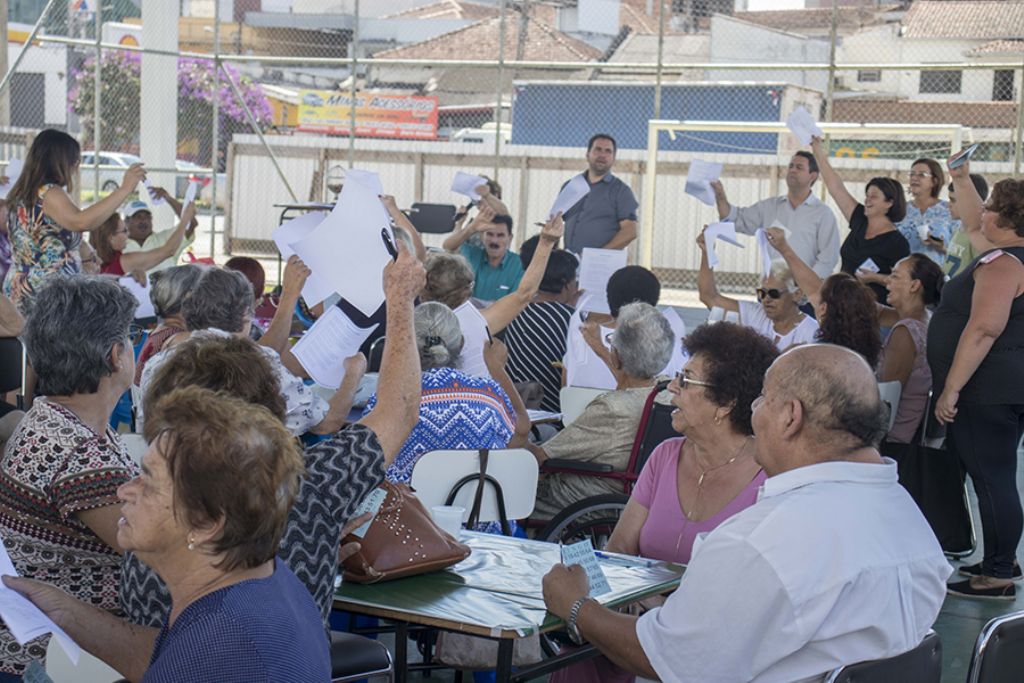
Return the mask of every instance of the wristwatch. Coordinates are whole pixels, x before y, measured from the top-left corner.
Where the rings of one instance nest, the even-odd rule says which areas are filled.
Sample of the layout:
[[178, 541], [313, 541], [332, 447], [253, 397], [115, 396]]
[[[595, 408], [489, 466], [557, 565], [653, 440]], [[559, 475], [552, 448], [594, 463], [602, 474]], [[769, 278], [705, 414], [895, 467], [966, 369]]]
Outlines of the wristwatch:
[[579, 612], [583, 603], [590, 599], [589, 596], [583, 596], [576, 600], [572, 605], [567, 623], [567, 629], [570, 639], [577, 645], [581, 645], [585, 642], [577, 626], [577, 620]]

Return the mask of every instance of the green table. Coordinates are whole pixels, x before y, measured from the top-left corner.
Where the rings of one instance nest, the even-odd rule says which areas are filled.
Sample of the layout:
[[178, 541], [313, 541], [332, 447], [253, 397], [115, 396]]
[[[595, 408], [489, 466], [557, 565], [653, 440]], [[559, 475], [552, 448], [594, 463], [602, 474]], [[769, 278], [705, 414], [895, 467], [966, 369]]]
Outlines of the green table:
[[[444, 571], [371, 585], [343, 583], [335, 595], [335, 608], [353, 613], [379, 617], [396, 622], [396, 678], [400, 682], [407, 678], [406, 628], [410, 623], [489, 638], [498, 641], [497, 678], [499, 682], [527, 680], [596, 654], [593, 648], [587, 648], [519, 670], [513, 678], [511, 671], [513, 646], [516, 639], [561, 628], [565, 624], [545, 610], [540, 582], [552, 565], [560, 561], [559, 546], [551, 543], [464, 531], [461, 540], [471, 547], [472, 553], [466, 560]], [[678, 585], [684, 569], [681, 565], [611, 554], [599, 559], [612, 591], [596, 598], [601, 604], [612, 607], [626, 605], [650, 596], [672, 591]]]

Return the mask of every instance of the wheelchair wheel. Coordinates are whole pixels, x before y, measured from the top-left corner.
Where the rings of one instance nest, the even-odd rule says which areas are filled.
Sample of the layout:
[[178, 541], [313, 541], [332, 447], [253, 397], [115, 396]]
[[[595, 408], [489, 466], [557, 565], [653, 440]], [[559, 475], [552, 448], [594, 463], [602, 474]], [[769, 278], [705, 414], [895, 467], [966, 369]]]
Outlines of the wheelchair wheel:
[[608, 540], [629, 499], [626, 494], [603, 494], [581, 500], [566, 508], [553, 518], [538, 536], [538, 539], [553, 542], [570, 543], [589, 538], [595, 549], [602, 549]]

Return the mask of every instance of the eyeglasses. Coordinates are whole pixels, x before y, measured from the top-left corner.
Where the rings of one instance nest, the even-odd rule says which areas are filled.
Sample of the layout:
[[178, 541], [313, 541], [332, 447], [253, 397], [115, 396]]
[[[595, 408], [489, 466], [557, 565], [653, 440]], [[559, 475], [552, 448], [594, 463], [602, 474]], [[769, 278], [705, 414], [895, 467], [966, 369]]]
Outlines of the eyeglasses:
[[684, 389], [689, 385], [713, 388], [715, 385], [711, 384], [711, 383], [695, 379], [687, 376], [682, 372], [677, 372], [675, 376], [676, 381], [680, 388]]
[[931, 177], [934, 175], [929, 172], [922, 172], [910, 171], [908, 175], [911, 178], [922, 178]]
[[766, 289], [764, 288], [756, 288], [756, 292], [758, 300], [763, 300], [766, 296], [775, 299], [780, 299], [787, 291], [775, 288]]

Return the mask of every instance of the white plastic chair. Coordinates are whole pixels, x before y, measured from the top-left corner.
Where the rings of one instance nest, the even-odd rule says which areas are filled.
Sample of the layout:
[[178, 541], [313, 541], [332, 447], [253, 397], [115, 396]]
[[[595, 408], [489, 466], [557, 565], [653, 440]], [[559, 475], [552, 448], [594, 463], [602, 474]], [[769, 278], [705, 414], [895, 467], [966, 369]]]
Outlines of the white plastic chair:
[[726, 322], [739, 323], [739, 313], [735, 311], [727, 311], [721, 307], [715, 306], [710, 309], [707, 321], [710, 323], [724, 321]]
[[560, 403], [563, 425], [567, 426], [576, 420], [593, 400], [604, 393], [608, 393], [608, 389], [599, 389], [584, 387], [577, 387], [567, 386], [560, 389]]
[[[497, 449], [489, 451], [487, 473], [501, 485], [507, 520], [527, 519], [534, 511], [539, 470], [536, 458], [527, 449]], [[477, 450], [440, 450], [426, 453], [415, 463], [411, 479], [411, 485], [420, 501], [428, 508], [437, 505], [445, 505], [450, 492], [460, 480], [479, 474], [479, 454]], [[482, 497], [478, 522], [498, 521], [500, 517], [496, 494], [493, 487], [487, 486]], [[462, 487], [451, 504], [466, 508], [465, 522], [473, 505], [478, 483], [474, 481]]]
[[878, 387], [881, 400], [889, 406], [890, 413], [889, 414], [888, 431], [891, 431], [895, 421], [897, 410], [901, 396], [902, 386], [899, 381], [892, 381], [888, 382], [879, 382]]
[[136, 464], [140, 465], [143, 456], [148, 448], [148, 444], [142, 434], [138, 433], [123, 433], [119, 435], [121, 439], [126, 446], [130, 457]]
[[79, 660], [77, 665], [73, 663], [55, 638], [51, 637], [47, 649], [45, 671], [55, 683], [109, 683], [123, 680], [123, 676], [100, 660], [83, 650], [80, 654]]

